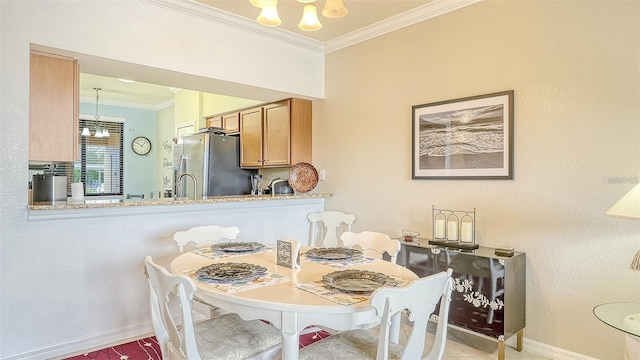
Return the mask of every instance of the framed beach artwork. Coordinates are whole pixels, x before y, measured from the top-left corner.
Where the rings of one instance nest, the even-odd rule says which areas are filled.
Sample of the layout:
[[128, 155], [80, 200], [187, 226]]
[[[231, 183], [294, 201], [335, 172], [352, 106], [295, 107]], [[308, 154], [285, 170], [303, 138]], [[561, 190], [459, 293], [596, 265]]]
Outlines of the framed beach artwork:
[[412, 111], [412, 179], [513, 179], [513, 111], [514, 91], [501, 92], [413, 106]]

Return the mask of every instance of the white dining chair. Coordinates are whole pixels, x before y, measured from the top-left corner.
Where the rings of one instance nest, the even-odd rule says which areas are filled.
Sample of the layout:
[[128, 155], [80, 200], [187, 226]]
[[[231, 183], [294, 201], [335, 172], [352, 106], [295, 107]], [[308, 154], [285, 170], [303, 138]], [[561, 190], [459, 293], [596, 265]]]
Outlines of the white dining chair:
[[[236, 314], [231, 313], [194, 324], [191, 313], [191, 301], [196, 286], [193, 280], [184, 275], [175, 275], [170, 273], [163, 267], [153, 262], [152, 257], [148, 256], [145, 259], [145, 274], [147, 278], [152, 325], [161, 350], [163, 360], [209, 360], [218, 359], [222, 360], [259, 359], [281, 359], [281, 332], [261, 320], [244, 321]], [[177, 301], [180, 308], [172, 306], [171, 301]]]
[[173, 238], [178, 246], [179, 252], [180, 254], [184, 252], [184, 249], [187, 244], [192, 243], [197, 248], [205, 247], [221, 241], [222, 240], [235, 240], [239, 232], [239, 228], [234, 226], [226, 227], [221, 227], [217, 225], [207, 225], [205, 226], [201, 226], [193, 227], [187, 230], [182, 231], [178, 231], [174, 234]]
[[311, 246], [324, 247], [335, 247], [339, 246], [338, 241], [339, 236], [345, 231], [352, 231], [352, 225], [356, 219], [355, 215], [336, 211], [324, 211], [309, 213], [307, 217], [310, 223], [310, 230], [309, 243]]
[[342, 242], [343, 246], [357, 249], [362, 251], [364, 255], [374, 257], [379, 259], [383, 259], [384, 252], [388, 254], [392, 263], [397, 263], [397, 255], [401, 249], [401, 245], [399, 241], [395, 239], [391, 239], [388, 235], [379, 232], [365, 231], [358, 233], [348, 231], [343, 233], [340, 238]]
[[[183, 253], [186, 246], [191, 244], [196, 248], [203, 248], [224, 240], [235, 240], [239, 232], [239, 228], [234, 226], [226, 227], [221, 227], [217, 225], [207, 225], [194, 227], [187, 230], [175, 232], [173, 238], [177, 245], [179, 254]], [[217, 316], [218, 308], [206, 303], [201, 295], [196, 291], [193, 304], [193, 310], [199, 314], [198, 319], [205, 320]]]
[[[446, 272], [442, 272], [423, 278], [414, 281], [406, 287], [382, 287], [372, 293], [370, 302], [382, 319], [378, 336], [370, 331], [360, 329], [347, 331], [336, 334], [305, 347], [300, 350], [300, 360], [348, 360], [367, 359], [384, 360], [388, 359], [411, 360], [419, 359], [434, 360], [442, 359], [446, 342], [447, 326], [452, 287], [451, 268]], [[394, 315], [401, 313], [408, 309], [408, 319], [412, 327], [405, 345], [401, 345], [390, 342], [390, 330], [391, 320]], [[439, 301], [440, 304], [434, 341], [425, 358], [425, 336], [429, 319]]]

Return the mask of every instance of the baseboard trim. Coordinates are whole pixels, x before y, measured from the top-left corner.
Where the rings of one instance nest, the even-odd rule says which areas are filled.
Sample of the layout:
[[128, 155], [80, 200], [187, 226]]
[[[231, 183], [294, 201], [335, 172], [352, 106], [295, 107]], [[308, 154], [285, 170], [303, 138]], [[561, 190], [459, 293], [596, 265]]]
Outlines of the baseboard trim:
[[552, 360], [598, 360], [598, 359], [559, 348], [551, 346], [550, 345], [535, 341], [530, 339], [524, 338], [523, 341], [523, 346], [524, 350], [528, 352], [533, 354], [540, 355]]
[[148, 337], [153, 335], [153, 330], [149, 321], [145, 323], [129, 326], [107, 332], [92, 334], [84, 337], [78, 338], [62, 343], [56, 344], [6, 356], [1, 358], [3, 360], [33, 360], [48, 359], [52, 360], [61, 359], [85, 353], [89, 351], [97, 350], [142, 338]]

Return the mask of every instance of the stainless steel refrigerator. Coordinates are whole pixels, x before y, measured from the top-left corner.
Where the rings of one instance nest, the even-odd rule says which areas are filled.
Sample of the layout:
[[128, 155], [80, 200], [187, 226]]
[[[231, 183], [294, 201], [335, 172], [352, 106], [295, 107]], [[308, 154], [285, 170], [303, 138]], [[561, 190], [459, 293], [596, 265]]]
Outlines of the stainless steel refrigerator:
[[258, 172], [254, 170], [245, 170], [240, 168], [240, 140], [238, 136], [218, 134], [207, 132], [182, 137], [182, 144], [177, 147], [175, 163], [176, 167], [174, 173], [175, 194], [180, 198], [194, 199], [194, 185], [196, 185], [196, 198], [200, 199], [213, 196], [250, 194], [251, 188], [250, 176]]

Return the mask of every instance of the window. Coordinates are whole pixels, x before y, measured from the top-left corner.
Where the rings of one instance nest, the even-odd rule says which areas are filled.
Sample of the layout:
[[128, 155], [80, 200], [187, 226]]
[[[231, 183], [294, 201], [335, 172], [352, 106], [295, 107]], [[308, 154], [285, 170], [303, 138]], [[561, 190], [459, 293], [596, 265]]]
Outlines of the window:
[[88, 127], [91, 131], [92, 136], [84, 136], [80, 135], [79, 150], [79, 160], [73, 163], [73, 182], [83, 182], [85, 185], [85, 196], [108, 195], [123, 195], [123, 122], [110, 122], [101, 121], [100, 125], [107, 129], [110, 133], [110, 137], [95, 137], [95, 120], [90, 120], [80, 119], [79, 124], [80, 133], [84, 127]]

